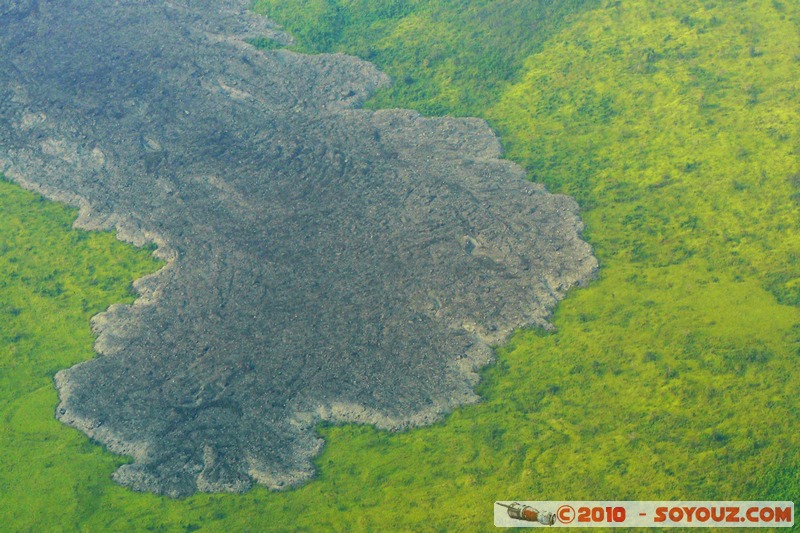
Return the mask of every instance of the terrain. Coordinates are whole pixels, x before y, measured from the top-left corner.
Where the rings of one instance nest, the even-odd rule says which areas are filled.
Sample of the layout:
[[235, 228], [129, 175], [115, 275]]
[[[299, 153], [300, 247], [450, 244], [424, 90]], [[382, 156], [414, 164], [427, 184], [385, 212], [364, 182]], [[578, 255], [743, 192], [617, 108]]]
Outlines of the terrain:
[[[497, 363], [483, 370], [477, 392], [483, 401], [457, 409], [440, 423], [397, 434], [362, 425], [321, 425], [326, 446], [316, 461], [317, 479], [292, 491], [272, 492], [259, 487], [240, 495], [197, 494], [181, 501], [134, 493], [111, 482], [110, 475], [123, 461], [52, 418], [57, 399], [50, 376], [80, 359], [93, 357], [88, 317], [124, 296], [128, 282], [152, 266], [144, 252], [129, 249], [105, 235], [68, 230], [70, 213], [1, 182], [3, 256], [39, 266], [28, 281], [4, 274], [2, 297], [13, 294], [15, 318], [3, 309], [3, 371], [0, 482], [0, 517], [15, 530], [232, 531], [492, 531], [491, 506], [496, 499], [624, 498], [631, 499], [773, 499], [800, 502], [798, 332], [798, 192], [797, 165], [800, 8], [789, 2], [630, 1], [568, 2], [499, 0], [331, 1], [260, 2], [257, 7], [294, 34], [297, 48], [307, 51], [352, 52], [371, 60], [396, 81], [364, 105], [416, 109], [425, 113], [482, 116], [499, 132], [508, 154], [549, 190], [575, 196], [601, 269], [599, 279], [567, 296], [552, 316], [556, 331], [522, 330], [498, 350]], [[67, 246], [75, 253], [74, 264], [55, 251]], [[91, 278], [84, 275], [87, 259], [99, 266]], [[36, 312], [47, 304], [58, 313]]]
[[359, 111], [358, 104], [389, 80], [370, 64], [352, 57], [258, 50], [243, 40], [267, 35], [282, 43], [290, 40], [235, 2], [179, 3], [139, 2], [106, 3], [76, 0], [54, 4], [40, 2], [4, 17], [3, 52], [2, 169], [6, 176], [49, 197], [81, 207], [77, 225], [86, 229], [112, 229], [133, 244], [155, 243], [166, 267], [134, 284], [140, 298], [132, 305], [114, 306], [92, 320], [99, 357], [56, 374], [60, 402], [55, 415], [113, 451], [134, 458], [115, 473], [114, 479], [133, 488], [182, 497], [196, 491], [245, 491], [256, 481], [276, 490], [297, 484], [313, 475], [311, 459], [323, 445], [313, 428], [321, 421], [369, 423], [388, 430], [431, 423], [457, 406], [475, 402], [476, 371], [492, 359], [490, 347], [523, 325], [546, 327], [549, 312], [570, 286], [588, 282], [597, 264], [581, 235], [576, 202], [527, 181], [521, 168], [500, 158], [502, 147], [481, 119], [426, 119], [413, 111]]

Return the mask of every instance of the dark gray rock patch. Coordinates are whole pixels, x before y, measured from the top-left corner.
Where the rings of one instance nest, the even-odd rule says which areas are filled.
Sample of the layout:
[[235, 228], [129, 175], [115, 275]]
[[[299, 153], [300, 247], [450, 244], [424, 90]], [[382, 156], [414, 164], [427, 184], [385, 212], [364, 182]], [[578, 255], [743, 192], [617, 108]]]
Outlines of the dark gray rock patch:
[[242, 1], [0, 1], [0, 171], [27, 187], [80, 207], [79, 228], [119, 230], [119, 237], [140, 245], [153, 240], [168, 266], [135, 284], [140, 297], [133, 306], [114, 306], [93, 320], [100, 357], [58, 373], [58, 418], [134, 461], [116, 471], [115, 480], [133, 488], [178, 496], [200, 491], [243, 491], [256, 481], [273, 488], [288, 487], [312, 476], [311, 459], [322, 446], [312, 427], [321, 420], [357, 422], [395, 429], [429, 423], [459, 405], [475, 401], [476, 370], [491, 360], [490, 344], [504, 339], [513, 329], [531, 324], [547, 327], [548, 313], [571, 285], [587, 282], [597, 267], [588, 245], [581, 240], [576, 203], [527, 181], [520, 168], [502, 159], [498, 142], [483, 120], [424, 118], [410, 111], [360, 111], [360, 102], [389, 80], [368, 63], [341, 55], [305, 56], [283, 51], [260, 53], [241, 40], [268, 35], [288, 43], [288, 37], [247, 12]]

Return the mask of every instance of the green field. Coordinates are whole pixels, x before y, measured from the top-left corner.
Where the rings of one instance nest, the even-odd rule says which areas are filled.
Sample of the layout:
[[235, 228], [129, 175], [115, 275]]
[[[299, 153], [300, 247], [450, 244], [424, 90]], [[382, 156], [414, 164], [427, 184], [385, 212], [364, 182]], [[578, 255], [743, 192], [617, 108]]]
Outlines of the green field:
[[435, 426], [397, 434], [352, 425], [319, 428], [329, 444], [317, 461], [318, 479], [296, 490], [276, 494], [260, 488], [244, 495], [198, 495], [179, 501], [129, 491], [111, 483], [110, 474], [125, 459], [111, 455], [53, 419], [56, 396], [51, 377], [59, 369], [92, 356], [89, 318], [113, 302], [131, 301], [130, 281], [159, 267], [148, 252], [117, 243], [112, 235], [70, 230], [75, 213], [0, 180], [0, 530], [17, 531], [490, 531], [494, 499], [765, 499], [800, 500], [800, 181], [800, 5], [787, 1], [644, 1], [552, 2], [541, 0], [258, 0], [255, 7], [288, 27], [306, 52], [343, 51], [369, 59], [393, 76], [397, 83], [367, 104], [371, 107], [408, 107], [430, 114], [476, 115], [486, 118], [499, 133], [509, 156], [529, 170], [531, 178], [578, 199], [601, 269], [598, 281], [569, 295], [553, 316], [557, 332], [521, 331], [498, 350], [498, 362], [483, 373], [480, 404], [462, 408]]

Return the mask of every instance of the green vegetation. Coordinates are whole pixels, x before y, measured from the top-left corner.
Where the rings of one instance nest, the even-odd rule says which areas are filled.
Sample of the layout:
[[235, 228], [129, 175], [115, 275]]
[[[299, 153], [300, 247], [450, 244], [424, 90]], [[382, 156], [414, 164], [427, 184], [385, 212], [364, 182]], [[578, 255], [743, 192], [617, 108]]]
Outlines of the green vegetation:
[[598, 4], [598, 0], [551, 1], [547, 0], [299, 0], [288, 2], [256, 0], [256, 10], [285, 25], [298, 41], [297, 50], [306, 53], [343, 52], [376, 62], [395, 80], [394, 86], [377, 95], [367, 106], [375, 108], [400, 107], [417, 109], [427, 115], [474, 115], [482, 113], [500, 94], [503, 86], [518, 76], [527, 57], [541, 49], [548, 38], [556, 33], [569, 15]]
[[260, 50], [273, 50], [277, 49], [284, 48], [284, 45], [277, 41], [272, 39], [266, 38], [258, 38], [254, 39], [246, 39], [247, 43], [252, 45]]
[[498, 363], [484, 372], [480, 392], [485, 402], [458, 410], [438, 425], [396, 435], [356, 426], [322, 427], [328, 445], [318, 461], [319, 479], [295, 491], [274, 494], [260, 488], [242, 496], [200, 495], [179, 501], [131, 493], [107, 479], [120, 461], [52, 419], [56, 398], [50, 380], [55, 371], [92, 355], [88, 317], [113, 301], [126, 300], [128, 280], [155, 266], [144, 252], [132, 252], [105, 234], [88, 234], [67, 229], [73, 213], [0, 182], [0, 344], [0, 451], [0, 526], [16, 530], [159, 531], [368, 530], [491, 530], [491, 503], [496, 499], [800, 499], [800, 406], [796, 398], [800, 383], [800, 171], [798, 167], [800, 62], [800, 5], [775, 1], [628, 0], [584, 3], [465, 0], [430, 1], [260, 0], [256, 6], [288, 26], [306, 51], [347, 51], [373, 60], [399, 81], [370, 105], [412, 107], [428, 113], [476, 114], [487, 118], [499, 130], [511, 156], [552, 190], [574, 195], [583, 207], [588, 236], [602, 264], [601, 277], [588, 288], [572, 292], [553, 317], [558, 332], [521, 331], [499, 351]]
[[89, 319], [112, 304], [133, 301], [132, 280], [156, 269], [158, 265], [148, 250], [135, 250], [121, 244], [112, 233], [91, 233], [70, 229], [76, 214], [75, 210], [47, 202], [40, 196], [24, 191], [4, 180], [0, 180], [0, 307], [0, 492], [0, 531], [51, 531], [77, 529], [84, 518], [98, 509], [103, 485], [108, 484], [108, 471], [120, 463], [120, 459], [104, 452], [79, 433], [57, 422], [53, 416], [58, 397], [52, 381], [56, 372], [93, 356]]

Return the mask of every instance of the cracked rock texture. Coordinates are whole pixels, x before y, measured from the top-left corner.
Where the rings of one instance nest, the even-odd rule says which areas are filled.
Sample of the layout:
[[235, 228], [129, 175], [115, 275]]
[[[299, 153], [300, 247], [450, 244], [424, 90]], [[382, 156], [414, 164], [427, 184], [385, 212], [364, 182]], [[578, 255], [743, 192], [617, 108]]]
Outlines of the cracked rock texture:
[[137, 303], [113, 307], [93, 320], [99, 357], [58, 373], [56, 383], [61, 400], [55, 416], [133, 461], [115, 472], [114, 479], [135, 489], [182, 497], [195, 491], [246, 491], [255, 481], [277, 489], [298, 483], [313, 475], [311, 460], [322, 446], [313, 429], [320, 420], [367, 423], [392, 430], [429, 423], [460, 404], [475, 402], [476, 370], [491, 360], [490, 344], [503, 340], [515, 328], [531, 324], [546, 327], [550, 311], [570, 286], [588, 281], [597, 268], [589, 246], [580, 239], [581, 224], [575, 202], [527, 181], [520, 168], [502, 159], [497, 139], [481, 119], [426, 118], [404, 110], [366, 111], [359, 104], [389, 80], [369, 63], [342, 55], [305, 56], [285, 51], [259, 52], [242, 41], [249, 37], [270, 37], [288, 44], [291, 39], [237, 0], [107, 0], [0, 1], [0, 171], [24, 186], [81, 208], [76, 227], [118, 230], [120, 238], [139, 245], [154, 241], [168, 266], [136, 283]]

